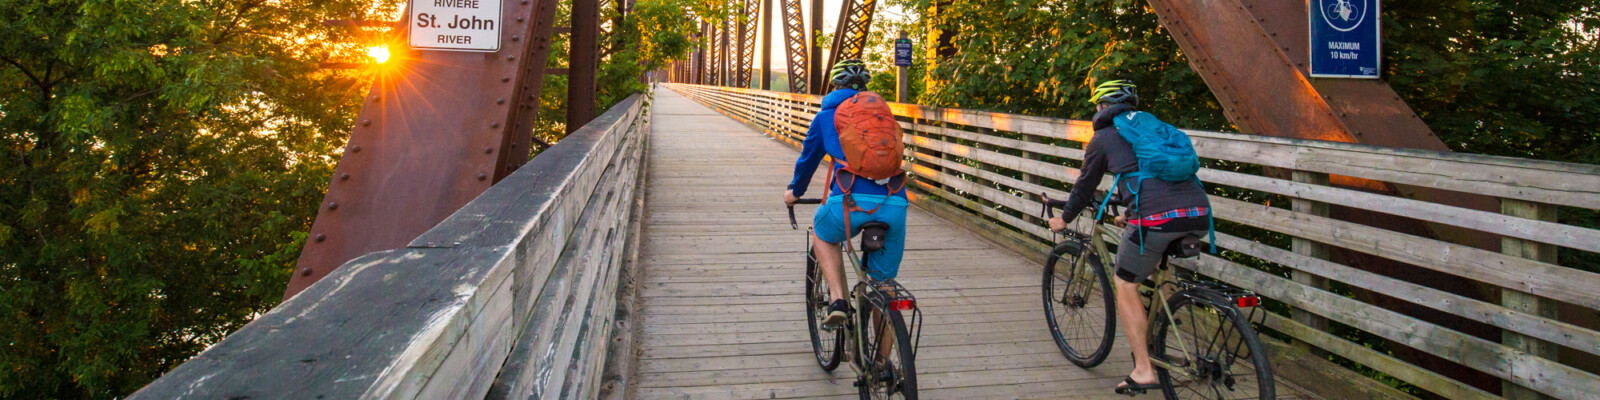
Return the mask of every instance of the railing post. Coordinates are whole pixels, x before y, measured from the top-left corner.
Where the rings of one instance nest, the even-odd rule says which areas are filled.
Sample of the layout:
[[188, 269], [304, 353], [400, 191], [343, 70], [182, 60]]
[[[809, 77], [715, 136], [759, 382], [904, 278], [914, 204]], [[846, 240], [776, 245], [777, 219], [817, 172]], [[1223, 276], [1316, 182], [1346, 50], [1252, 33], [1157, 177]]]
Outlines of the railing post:
[[[896, 102], [905, 103], [909, 103], [909, 81], [908, 73], [909, 67], [897, 66], [896, 81], [897, 81], [896, 90]], [[898, 34], [898, 39], [907, 39], [906, 31], [901, 30]]]
[[[1557, 316], [1557, 302], [1527, 293], [1501, 288], [1501, 304], [1508, 308], [1556, 320]], [[1502, 253], [1511, 256], [1536, 260], [1553, 264], [1557, 262], [1557, 248], [1553, 245], [1522, 239], [1502, 236]], [[1500, 198], [1501, 213], [1513, 217], [1554, 222], [1557, 218], [1557, 206], [1507, 198]], [[1558, 360], [1558, 350], [1556, 345], [1508, 330], [1502, 330], [1502, 343], [1512, 348], [1549, 360]], [[1519, 400], [1547, 399], [1551, 397], [1509, 381], [1503, 381], [1501, 393], [1504, 398]]]
[[[1294, 253], [1318, 259], [1329, 259], [1331, 250], [1327, 245], [1293, 236], [1291, 245]], [[1329, 216], [1329, 204], [1295, 197], [1291, 203], [1292, 211], [1323, 217]], [[1299, 310], [1295, 310], [1291, 313], [1295, 321], [1312, 329], [1326, 332], [1329, 327], [1328, 320], [1320, 316]], [[1296, 182], [1315, 185], [1328, 185], [1330, 181], [1329, 174], [1305, 171], [1292, 171], [1292, 180]], [[1329, 288], [1328, 279], [1297, 271], [1292, 273], [1293, 281], [1324, 290]], [[1295, 347], [1321, 357], [1325, 357], [1326, 353], [1305, 342], [1297, 340], [1294, 343]]]

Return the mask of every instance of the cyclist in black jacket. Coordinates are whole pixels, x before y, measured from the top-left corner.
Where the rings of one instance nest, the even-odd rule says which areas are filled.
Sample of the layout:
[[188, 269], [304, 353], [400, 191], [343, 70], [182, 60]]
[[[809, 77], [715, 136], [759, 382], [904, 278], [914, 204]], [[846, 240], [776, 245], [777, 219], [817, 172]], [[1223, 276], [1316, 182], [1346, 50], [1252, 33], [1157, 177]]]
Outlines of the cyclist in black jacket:
[[[1148, 322], [1136, 288], [1153, 274], [1170, 243], [1185, 236], [1204, 236], [1209, 228], [1209, 204], [1202, 186], [1194, 179], [1183, 182], [1169, 182], [1158, 179], [1145, 179], [1138, 183], [1139, 204], [1117, 220], [1118, 225], [1135, 225], [1143, 229], [1126, 228], [1116, 257], [1117, 315], [1134, 354], [1135, 368], [1118, 388], [1160, 389], [1157, 377], [1150, 362], [1146, 327]], [[1087, 147], [1081, 174], [1073, 186], [1062, 216], [1049, 220], [1051, 230], [1060, 232], [1082, 211], [1091, 205], [1094, 193], [1106, 173], [1121, 174], [1137, 172], [1139, 164], [1132, 146], [1119, 133], [1113, 122], [1114, 118], [1137, 109], [1138, 99], [1134, 85], [1121, 81], [1109, 81], [1097, 87], [1091, 99], [1098, 111], [1092, 120], [1095, 131]], [[1133, 199], [1128, 180], [1122, 180], [1114, 190], [1124, 199]]]

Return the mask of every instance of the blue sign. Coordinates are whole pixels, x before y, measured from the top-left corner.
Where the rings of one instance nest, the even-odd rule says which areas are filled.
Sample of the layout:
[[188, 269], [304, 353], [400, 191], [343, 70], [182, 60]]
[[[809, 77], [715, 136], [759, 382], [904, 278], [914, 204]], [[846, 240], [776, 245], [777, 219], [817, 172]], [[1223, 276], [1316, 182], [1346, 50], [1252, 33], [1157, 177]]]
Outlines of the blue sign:
[[1310, 33], [1310, 72], [1312, 77], [1359, 78], [1378, 79], [1381, 53], [1379, 10], [1379, 0], [1310, 0], [1308, 5]]
[[895, 52], [894, 62], [897, 67], [908, 67], [912, 65], [912, 42], [908, 39], [897, 39], [894, 44]]

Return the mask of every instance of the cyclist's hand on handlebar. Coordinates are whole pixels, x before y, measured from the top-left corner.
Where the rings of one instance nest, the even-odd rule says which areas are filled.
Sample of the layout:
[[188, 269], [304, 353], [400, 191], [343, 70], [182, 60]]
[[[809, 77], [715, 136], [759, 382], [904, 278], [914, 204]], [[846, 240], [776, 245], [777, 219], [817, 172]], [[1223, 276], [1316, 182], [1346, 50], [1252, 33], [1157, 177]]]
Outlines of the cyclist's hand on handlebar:
[[1118, 227], [1125, 227], [1127, 224], [1127, 220], [1125, 216], [1121, 215], [1117, 215], [1113, 220], [1113, 224]]
[[794, 194], [793, 190], [791, 189], [785, 191], [783, 195], [783, 200], [786, 205], [792, 206], [799, 200]]
[[1049, 227], [1052, 232], [1061, 232], [1067, 228], [1068, 224], [1067, 220], [1063, 217], [1057, 216], [1049, 219]]

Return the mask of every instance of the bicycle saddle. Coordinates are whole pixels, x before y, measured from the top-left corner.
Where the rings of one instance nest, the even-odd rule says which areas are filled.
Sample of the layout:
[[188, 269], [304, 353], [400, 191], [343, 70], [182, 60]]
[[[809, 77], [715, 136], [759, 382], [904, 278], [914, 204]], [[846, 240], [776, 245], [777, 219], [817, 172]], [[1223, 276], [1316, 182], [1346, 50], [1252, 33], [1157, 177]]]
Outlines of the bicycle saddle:
[[1197, 257], [1201, 252], [1202, 243], [1198, 237], [1192, 236], [1185, 236], [1177, 240], [1172, 241], [1166, 250], [1165, 255], [1175, 258], [1188, 258]]
[[865, 252], [872, 252], [883, 249], [887, 234], [891, 227], [886, 223], [878, 221], [864, 223], [859, 227], [859, 231], [861, 238], [861, 249]]

